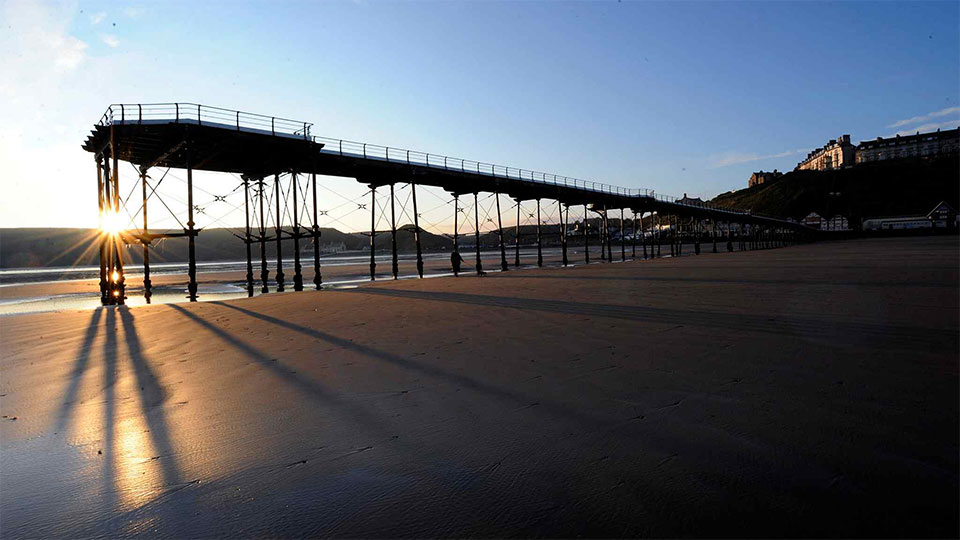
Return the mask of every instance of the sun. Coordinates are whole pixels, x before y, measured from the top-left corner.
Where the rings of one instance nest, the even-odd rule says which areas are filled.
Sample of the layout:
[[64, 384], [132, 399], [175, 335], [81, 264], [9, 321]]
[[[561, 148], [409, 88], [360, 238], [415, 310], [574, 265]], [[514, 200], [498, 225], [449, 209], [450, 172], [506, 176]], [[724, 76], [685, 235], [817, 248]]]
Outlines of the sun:
[[108, 212], [103, 215], [100, 228], [102, 232], [112, 235], [116, 235], [125, 230], [125, 224], [120, 214], [116, 212]]

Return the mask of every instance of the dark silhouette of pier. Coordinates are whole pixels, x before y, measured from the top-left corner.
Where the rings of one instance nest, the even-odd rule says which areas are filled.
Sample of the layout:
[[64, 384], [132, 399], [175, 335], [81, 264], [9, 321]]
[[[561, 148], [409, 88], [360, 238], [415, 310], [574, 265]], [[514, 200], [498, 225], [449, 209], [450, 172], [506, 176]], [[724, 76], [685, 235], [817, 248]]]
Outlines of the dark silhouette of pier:
[[[121, 246], [139, 243], [143, 248], [145, 298], [151, 301], [150, 245], [161, 238], [184, 237], [188, 242], [188, 299], [197, 300], [195, 213], [204, 210], [194, 203], [193, 170], [241, 174], [245, 219], [244, 233], [235, 235], [246, 244], [246, 289], [253, 297], [257, 280], [263, 294], [271, 290], [265, 245], [274, 241], [276, 248], [275, 290], [282, 293], [288, 285], [284, 264], [284, 243], [292, 241], [292, 288], [298, 291], [304, 289], [300, 242], [313, 243], [314, 288], [320, 289], [322, 282], [317, 199], [317, 175], [349, 177], [369, 186], [370, 202], [358, 207], [370, 210], [370, 279], [376, 278], [377, 189], [389, 189], [389, 211], [381, 207], [381, 218], [389, 214], [393, 278], [398, 277], [396, 184], [409, 185], [418, 275], [424, 277], [416, 186], [433, 186], [452, 194], [454, 222], [453, 251], [459, 251], [461, 200], [473, 205], [476, 274], [482, 275], [481, 250], [480, 193], [495, 194], [495, 205], [488, 203], [487, 216], [495, 213], [501, 271], [509, 269], [500, 201], [502, 194], [516, 201], [517, 217], [513, 265], [520, 266], [520, 233], [524, 200], [536, 202], [536, 211], [527, 215], [536, 222], [537, 266], [543, 266], [541, 201], [556, 201], [563, 266], [569, 265], [568, 251], [570, 206], [583, 207], [583, 216], [597, 215], [596, 226], [583, 219], [584, 262], [590, 263], [590, 235], [597, 237], [603, 261], [615, 260], [615, 239], [619, 244], [619, 260], [626, 260], [628, 240], [632, 258], [660, 257], [666, 243], [672, 256], [681, 256], [685, 241], [698, 255], [704, 242], [714, 251], [755, 249], [778, 247], [811, 239], [812, 231], [801, 224], [705, 204], [699, 200], [679, 199], [644, 189], [632, 189], [558, 175], [409, 150], [314, 136], [310, 123], [195, 104], [191, 103], [110, 105], [83, 145], [96, 160], [99, 208], [104, 230], [99, 237], [101, 303], [124, 304], [125, 286]], [[148, 171], [155, 167], [186, 169], [187, 219], [181, 232], [150, 232], [146, 202], [156, 194], [158, 183], [148, 182]], [[126, 230], [109, 221], [126, 206], [119, 194], [119, 160], [133, 164], [140, 176], [142, 203], [135, 214], [142, 215], [142, 229]], [[254, 278], [254, 246], [259, 250], [259, 281]], [[267, 215], [274, 214], [272, 231], [268, 229]]]

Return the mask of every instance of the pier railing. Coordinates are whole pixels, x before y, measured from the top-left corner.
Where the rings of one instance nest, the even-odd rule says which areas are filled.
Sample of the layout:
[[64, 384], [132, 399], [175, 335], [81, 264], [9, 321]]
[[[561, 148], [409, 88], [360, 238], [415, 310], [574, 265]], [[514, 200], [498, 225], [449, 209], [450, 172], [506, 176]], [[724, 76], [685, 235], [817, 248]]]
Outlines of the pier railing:
[[336, 155], [429, 167], [435, 169], [482, 175], [512, 180], [567, 187], [600, 193], [636, 197], [647, 197], [660, 201], [690, 207], [710, 209], [738, 215], [752, 215], [751, 213], [710, 205], [701, 201], [693, 201], [657, 193], [653, 190], [641, 188], [627, 188], [604, 183], [537, 171], [399, 148], [312, 135], [312, 123], [191, 103], [111, 104], [100, 120], [98, 125], [141, 125], [177, 123], [207, 126], [246, 132], [304, 139], [324, 144], [320, 152]]
[[111, 104], [100, 120], [99, 125], [149, 124], [176, 123], [202, 125], [270, 135], [311, 139], [312, 123], [191, 103], [157, 103], [153, 104]]

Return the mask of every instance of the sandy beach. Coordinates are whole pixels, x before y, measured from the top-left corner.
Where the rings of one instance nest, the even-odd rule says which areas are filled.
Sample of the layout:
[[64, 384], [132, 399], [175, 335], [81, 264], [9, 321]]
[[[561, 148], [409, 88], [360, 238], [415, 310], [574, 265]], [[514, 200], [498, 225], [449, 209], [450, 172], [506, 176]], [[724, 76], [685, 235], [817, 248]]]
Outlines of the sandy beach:
[[954, 537], [958, 535], [958, 311], [958, 245], [956, 236], [821, 243], [760, 251], [693, 255], [676, 258], [420, 280], [381, 281], [354, 289], [271, 295], [237, 300], [17, 315], [0, 318], [4, 348], [0, 365], [0, 531], [4, 537], [389, 537], [782, 537]]

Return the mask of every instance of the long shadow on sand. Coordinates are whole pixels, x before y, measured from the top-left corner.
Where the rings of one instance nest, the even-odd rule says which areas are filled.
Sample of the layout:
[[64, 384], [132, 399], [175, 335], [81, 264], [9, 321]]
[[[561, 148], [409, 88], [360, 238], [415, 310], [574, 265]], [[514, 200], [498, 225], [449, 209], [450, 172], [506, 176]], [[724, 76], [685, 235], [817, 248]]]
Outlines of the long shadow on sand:
[[55, 433], [59, 433], [67, 427], [68, 419], [78, 394], [81, 380], [89, 362], [93, 342], [97, 335], [97, 332], [104, 309], [96, 307], [92, 314], [81, 345], [76, 355], [73, 369], [70, 374], [69, 383], [64, 395], [63, 401], [57, 414]]
[[143, 353], [136, 329], [133, 316], [128, 307], [117, 307], [124, 334], [127, 351], [132, 362], [140, 393], [142, 412], [147, 424], [151, 438], [157, 451], [160, 452], [159, 461], [163, 473], [164, 485], [170, 487], [179, 485], [182, 481], [179, 468], [174, 457], [175, 453], [170, 433], [162, 407], [166, 394], [146, 359]]
[[822, 320], [788, 316], [773, 318], [763, 315], [712, 312], [607, 304], [600, 304], [529, 298], [492, 296], [462, 293], [378, 288], [358, 288], [336, 292], [347, 294], [364, 294], [446, 302], [583, 316], [587, 315], [661, 324], [701, 326], [725, 329], [734, 332], [748, 331], [801, 337], [846, 336], [853, 335], [878, 346], [896, 347], [912, 351], [918, 346], [957, 348], [958, 334], [950, 330]]
[[[118, 415], [118, 400], [122, 399], [117, 392], [123, 352], [128, 355], [135, 374], [141, 405], [141, 413], [154, 448], [161, 454], [155, 458], [161, 468], [165, 495], [184, 486], [176, 459], [171, 435], [162, 406], [166, 395], [143, 352], [137, 334], [133, 316], [127, 307], [94, 309], [73, 366], [63, 400], [56, 417], [56, 432], [61, 433], [69, 427], [72, 409], [77, 401], [85, 372], [92, 368], [90, 360], [93, 353], [93, 345], [102, 326], [103, 332], [102, 418], [103, 434], [101, 443], [102, 465], [100, 495], [102, 505], [112, 513], [110, 518], [99, 523], [86, 533], [95, 535], [120, 533], [130, 517], [147, 510], [143, 507], [125, 508], [118, 496], [123, 488], [118, 484], [121, 475], [119, 441], [124, 435]], [[123, 331], [121, 344], [118, 333], [121, 327]]]
[[[296, 388], [304, 394], [313, 399], [338, 408], [346, 412], [356, 420], [359, 424], [383, 430], [383, 425], [381, 421], [359, 409], [355, 405], [340, 398], [324, 386], [312, 380], [305, 378], [286, 368], [265, 352], [250, 345], [214, 325], [181, 306], [174, 304], [168, 304], [169, 307], [225, 341], [277, 377]], [[219, 302], [209, 302], [213, 304], [226, 305]]]
[[248, 310], [229, 303], [211, 302], [220, 306], [238, 311], [248, 316], [285, 328], [292, 330], [312, 338], [364, 354], [365, 356], [426, 375], [438, 380], [444, 380], [473, 391], [506, 401], [515, 406], [527, 406], [533, 401], [540, 401], [538, 408], [549, 411], [557, 415], [571, 419], [593, 429], [614, 426], [630, 419], [614, 419], [586, 414], [579, 410], [561, 404], [544, 402], [540, 399], [518, 393], [459, 374], [449, 372], [432, 365], [420, 362], [342, 338], [267, 315]]

